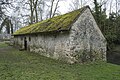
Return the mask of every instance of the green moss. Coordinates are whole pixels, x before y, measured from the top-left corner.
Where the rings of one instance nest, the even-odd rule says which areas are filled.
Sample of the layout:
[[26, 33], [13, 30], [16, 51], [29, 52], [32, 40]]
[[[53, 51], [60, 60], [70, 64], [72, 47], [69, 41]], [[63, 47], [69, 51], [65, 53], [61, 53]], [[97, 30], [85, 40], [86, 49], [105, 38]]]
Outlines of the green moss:
[[69, 30], [70, 26], [80, 14], [84, 9], [85, 8], [81, 8], [81, 9], [76, 10], [66, 14], [54, 17], [50, 19], [45, 20], [31, 25], [27, 26], [24, 27], [15, 32], [14, 35], [24, 34], [28, 34], [42, 32], [46, 32], [55, 31], [60, 30], [58, 31], [63, 30]]
[[0, 42], [0, 48], [7, 47], [9, 45], [5, 44], [5, 43], [6, 42]]

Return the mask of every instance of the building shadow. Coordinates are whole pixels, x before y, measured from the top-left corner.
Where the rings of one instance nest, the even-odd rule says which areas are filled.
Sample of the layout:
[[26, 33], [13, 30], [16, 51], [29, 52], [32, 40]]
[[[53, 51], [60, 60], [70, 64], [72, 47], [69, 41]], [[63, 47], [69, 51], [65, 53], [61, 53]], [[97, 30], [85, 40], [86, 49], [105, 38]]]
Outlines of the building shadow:
[[111, 51], [113, 52], [108, 51], [106, 57], [107, 55], [107, 62], [110, 63], [120, 65], [120, 52], [116, 51]]

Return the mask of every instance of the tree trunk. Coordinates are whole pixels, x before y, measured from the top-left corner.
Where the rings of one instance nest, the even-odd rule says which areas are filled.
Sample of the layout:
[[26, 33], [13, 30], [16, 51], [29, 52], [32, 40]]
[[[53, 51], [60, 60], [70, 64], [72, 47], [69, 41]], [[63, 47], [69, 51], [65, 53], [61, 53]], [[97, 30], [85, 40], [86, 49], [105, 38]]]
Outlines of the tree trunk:
[[58, 0], [56, 4], [55, 9], [53, 13], [52, 17], [54, 17], [58, 6], [58, 4], [60, 0]]
[[11, 30], [11, 34], [13, 34], [13, 25], [11, 21], [11, 19], [9, 23], [10, 23]]
[[52, 16], [52, 13], [54, 0], [52, 0], [51, 5], [49, 18], [53, 17]]
[[82, 0], [81, 1], [81, 9], [82, 7]]
[[32, 2], [34, 1], [30, 0], [30, 7], [31, 13], [30, 20], [30, 24], [33, 24], [33, 10], [32, 5], [33, 7]]
[[99, 6], [97, 0], [94, 0], [95, 10], [95, 17], [98, 24], [99, 24]]
[[113, 0], [111, 0], [110, 5], [110, 15], [112, 11], [112, 4]]
[[35, 22], [38, 22], [38, 17], [37, 8], [37, 4], [38, 0], [36, 0], [35, 3], [33, 2], [35, 13]]

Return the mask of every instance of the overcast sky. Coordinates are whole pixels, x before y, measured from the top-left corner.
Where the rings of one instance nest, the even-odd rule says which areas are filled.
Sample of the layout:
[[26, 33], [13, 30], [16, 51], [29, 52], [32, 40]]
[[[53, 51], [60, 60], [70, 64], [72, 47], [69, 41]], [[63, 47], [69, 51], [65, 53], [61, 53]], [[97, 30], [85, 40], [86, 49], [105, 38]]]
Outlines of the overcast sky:
[[[59, 3], [60, 7], [59, 9], [62, 14], [66, 13], [66, 12], [70, 11], [69, 7], [70, 9], [70, 4], [72, 4], [72, 1], [76, 1], [74, 0], [64, 0]], [[93, 1], [94, 0], [83, 0], [83, 3], [87, 3], [84, 5], [89, 5], [92, 10], [94, 6]], [[98, 2], [102, 1], [107, 1], [106, 5], [107, 9], [107, 14], [109, 14], [110, 6], [110, 4], [111, 0], [107, 0], [109, 1], [105, 0], [98, 0]], [[113, 2], [112, 7], [112, 11], [115, 11], [115, 0], [112, 0]], [[104, 7], [104, 6], [103, 5], [103, 7]]]
[[[72, 4], [72, 1], [77, 1], [75, 0], [63, 0], [59, 2], [59, 7], [60, 5], [59, 10], [61, 13], [62, 14], [69, 12], [67, 11], [71, 11], [70, 8], [70, 4]], [[98, 2], [103, 1], [101, 2], [106, 1], [107, 1], [106, 8], [107, 6], [107, 16], [109, 14], [110, 6], [110, 2], [113, 1], [112, 7], [112, 11], [116, 11], [115, 8], [116, 10], [115, 5], [115, 0], [98, 0]], [[85, 5], [89, 5], [92, 10], [94, 6], [93, 1], [94, 0], [83, 0], [83, 3], [85, 3], [84, 7]], [[15, 16], [16, 15], [20, 13], [18, 12], [13, 12], [13, 10], [10, 10], [7, 14], [11, 16]], [[23, 12], [24, 12], [26, 11], [20, 10]], [[19, 4], [20, 7], [22, 4]], [[18, 0], [19, 1], [21, 0]], [[118, 1], [119, 1], [120, 0], [118, 0]], [[18, 5], [18, 4], [17, 3], [17, 5]], [[103, 7], [104, 7], [104, 6], [103, 5]], [[16, 1], [17, 1], [17, 0], [16, 0]]]

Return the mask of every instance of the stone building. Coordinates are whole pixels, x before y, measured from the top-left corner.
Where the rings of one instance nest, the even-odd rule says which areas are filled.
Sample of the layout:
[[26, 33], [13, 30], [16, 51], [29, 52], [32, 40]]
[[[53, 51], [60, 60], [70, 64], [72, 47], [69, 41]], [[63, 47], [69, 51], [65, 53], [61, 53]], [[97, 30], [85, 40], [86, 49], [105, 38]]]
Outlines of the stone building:
[[106, 60], [106, 40], [99, 28], [93, 16], [89, 7], [87, 6], [82, 8], [71, 12], [66, 14], [54, 17], [53, 18], [42, 21], [28, 26], [26, 26], [20, 29], [13, 34], [14, 36], [14, 44], [32, 52], [38, 53], [41, 55], [49, 57], [56, 59], [62, 60], [71, 63], [80, 62], [80, 63], [88, 61], [103, 60], [103, 61]]

